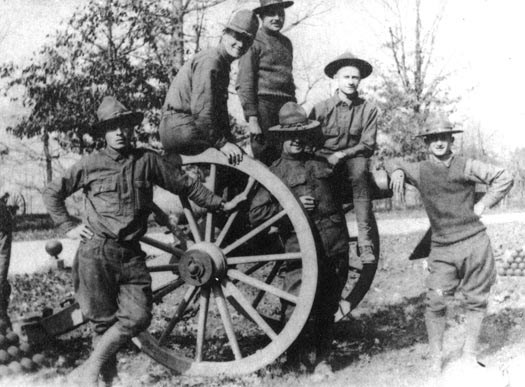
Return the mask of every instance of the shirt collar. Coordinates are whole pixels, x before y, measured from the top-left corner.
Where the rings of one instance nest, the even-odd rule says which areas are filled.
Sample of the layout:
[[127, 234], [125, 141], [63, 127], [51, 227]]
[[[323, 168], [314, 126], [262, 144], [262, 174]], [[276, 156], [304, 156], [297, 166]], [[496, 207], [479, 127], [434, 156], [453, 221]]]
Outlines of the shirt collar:
[[112, 159], [112, 160], [117, 161], [123, 160], [128, 158], [131, 153], [131, 150], [123, 153], [117, 151], [112, 148], [108, 147], [105, 147], [101, 152]]
[[349, 101], [350, 105], [349, 106], [348, 101], [343, 101], [340, 97], [338, 91], [339, 90], [336, 90], [333, 96], [329, 98], [329, 107], [332, 108], [343, 104], [348, 106], [349, 107], [355, 105], [361, 100], [358, 93]]
[[431, 154], [429, 156], [429, 160], [434, 163], [445, 166], [447, 168], [449, 168], [451, 164], [454, 157], [454, 154], [452, 153], [451, 152], [450, 157], [446, 158], [448, 159], [442, 160]]

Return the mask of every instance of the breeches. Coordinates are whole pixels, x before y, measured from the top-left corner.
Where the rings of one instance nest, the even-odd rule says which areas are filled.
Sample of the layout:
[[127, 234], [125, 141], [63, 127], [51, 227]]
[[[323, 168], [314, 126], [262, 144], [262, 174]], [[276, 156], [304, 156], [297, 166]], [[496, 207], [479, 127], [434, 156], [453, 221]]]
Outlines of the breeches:
[[159, 134], [160, 140], [164, 148], [168, 152], [172, 152], [180, 154], [187, 154], [191, 155], [200, 153], [213, 146], [212, 140], [209, 135], [197, 127], [194, 119], [191, 115], [173, 112], [167, 112], [162, 116], [159, 128]]
[[484, 231], [465, 240], [448, 245], [433, 245], [428, 260], [428, 265], [429, 274], [426, 281], [427, 289], [427, 307], [429, 311], [439, 313], [445, 310], [449, 301], [458, 290], [462, 293], [466, 308], [473, 311], [484, 311], [487, 305], [488, 296], [496, 277], [495, 263], [489, 237]]
[[122, 333], [131, 338], [148, 327], [151, 321], [152, 301], [151, 278], [145, 263], [145, 254], [141, 250], [138, 242], [122, 243], [114, 240], [95, 238], [81, 243], [76, 255], [73, 267], [73, 276], [76, 298], [84, 315], [93, 322], [96, 333], [102, 333], [115, 323]]

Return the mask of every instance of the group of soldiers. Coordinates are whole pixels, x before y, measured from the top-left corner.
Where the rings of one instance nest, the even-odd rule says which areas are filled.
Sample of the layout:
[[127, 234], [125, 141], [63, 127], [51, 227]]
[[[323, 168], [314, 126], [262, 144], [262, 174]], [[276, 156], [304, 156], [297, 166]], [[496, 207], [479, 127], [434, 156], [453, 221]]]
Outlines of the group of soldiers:
[[[284, 25], [286, 8], [293, 6], [293, 1], [261, 0], [258, 8], [238, 11], [225, 26], [219, 45], [199, 52], [180, 69], [169, 88], [162, 111], [159, 133], [166, 155], [132, 147], [133, 129], [142, 122], [143, 114], [130, 111], [110, 95], [103, 99], [97, 112], [98, 122], [92, 127], [92, 134], [106, 139], [106, 148], [83, 158], [45, 188], [44, 201], [53, 220], [68, 237], [81, 240], [73, 268], [75, 293], [84, 315], [93, 323], [95, 335], [93, 350], [88, 360], [71, 374], [71, 382], [95, 387], [99, 380], [109, 386], [117, 375], [116, 354], [126, 341], [148, 327], [152, 317], [151, 279], [139, 241], [146, 231], [154, 184], [186, 197], [210, 211], [233, 211], [247, 198], [242, 194], [226, 201], [183, 172], [175, 154], [198, 154], [211, 146], [223, 152], [233, 166], [249, 156], [237, 145], [231, 131], [227, 106], [230, 66], [234, 60], [240, 60], [236, 87], [248, 126], [252, 156], [267, 165], [297, 196], [311, 220], [318, 243], [319, 283], [311, 319], [307, 326], [314, 356], [302, 357], [303, 345], [293, 345], [288, 354], [289, 361], [308, 362], [315, 372], [329, 374], [334, 317], [348, 273], [348, 232], [341, 200], [353, 201], [358, 227], [358, 247], [363, 265], [377, 265], [378, 254], [372, 242], [373, 215], [370, 194], [369, 162], [376, 146], [378, 108], [358, 95], [360, 81], [373, 73], [371, 63], [347, 53], [329, 62], [323, 71], [338, 86], [333, 96], [316, 104], [309, 115], [296, 103], [293, 73], [293, 45], [280, 31]], [[438, 373], [442, 366], [446, 308], [455, 292], [462, 291], [468, 313], [464, 358], [471, 366], [476, 364], [476, 345], [490, 290], [495, 278], [494, 260], [485, 227], [479, 220], [482, 213], [502, 199], [512, 186], [512, 176], [503, 169], [454, 155], [451, 150], [456, 131], [447, 119], [439, 119], [420, 135], [428, 147], [429, 159], [420, 163], [386, 162], [394, 192], [402, 198], [406, 181], [415, 185], [420, 191], [432, 228], [432, 251], [429, 262], [426, 320], [433, 368]], [[249, 204], [249, 220], [256, 226], [281, 210], [272, 195], [261, 186]], [[84, 223], [77, 225], [66, 209], [65, 199], [81, 188], [85, 196]], [[292, 291], [300, 285], [300, 273], [291, 266], [286, 274], [285, 285]], [[293, 231], [280, 230], [286, 251], [297, 250], [297, 239]], [[338, 181], [348, 181], [352, 188], [352, 198], [341, 198], [333, 183]], [[474, 203], [475, 183], [489, 184], [489, 189], [480, 202]]]

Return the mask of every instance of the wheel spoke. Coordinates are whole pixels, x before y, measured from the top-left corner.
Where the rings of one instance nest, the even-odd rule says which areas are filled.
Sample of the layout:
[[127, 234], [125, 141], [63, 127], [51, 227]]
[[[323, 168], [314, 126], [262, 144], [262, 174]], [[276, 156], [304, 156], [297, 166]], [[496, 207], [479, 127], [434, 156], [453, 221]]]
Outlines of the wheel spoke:
[[206, 326], [209, 303], [210, 291], [209, 287], [201, 287], [199, 312], [198, 323], [197, 339], [196, 348], [196, 356], [195, 360], [200, 363], [203, 359], [203, 350], [206, 332]]
[[[266, 277], [265, 283], [270, 284], [274, 280], [278, 273], [281, 266], [282, 266], [282, 262], [276, 262], [273, 267], [267, 278]], [[263, 298], [265, 293], [262, 289], [257, 295], [252, 304], [252, 305], [255, 309]]]
[[161, 242], [155, 239], [151, 238], [147, 236], [143, 236], [140, 240], [142, 242], [159, 249], [163, 251], [174, 255], [179, 258], [183, 255], [185, 251], [181, 249], [174, 247], [169, 244]]
[[185, 197], [181, 197], [180, 199], [189, 226], [193, 237], [195, 242], [198, 243], [202, 241], [202, 238], [192, 209], [189, 200]]
[[277, 334], [275, 332], [262, 317], [244, 296], [240, 290], [230, 281], [226, 281], [225, 288], [227, 294], [232, 296], [248, 315], [259, 327], [259, 328], [265, 332], [267, 336], [274, 340], [277, 338]]
[[[231, 213], [226, 222], [215, 242], [215, 243], [219, 248], [231, 227], [238, 214], [238, 211], [234, 211], [236, 212]], [[256, 181], [253, 177], [250, 177], [245, 188], [242, 193], [247, 196], [255, 185]]]
[[249, 232], [245, 235], [238, 239], [233, 243], [223, 249], [223, 254], [227, 254], [243, 244], [263, 231], [278, 221], [284, 216], [285, 216], [287, 211], [283, 210], [265, 222], [255, 228]]
[[242, 359], [242, 355], [236, 338], [232, 323], [230, 314], [227, 308], [226, 302], [221, 288], [218, 284], [214, 284], [212, 288], [214, 296], [228, 339], [236, 361]]
[[[205, 242], [211, 242], [213, 238], [213, 232], [214, 228], [213, 223], [213, 213], [208, 211], [206, 216], [205, 237]], [[216, 184], [217, 170], [217, 166], [213, 163], [210, 168], [210, 175], [208, 187], [211, 192], [215, 193]]]
[[236, 257], [228, 257], [227, 260], [228, 265], [234, 265], [251, 263], [268, 262], [274, 261], [293, 260], [300, 260], [302, 256], [300, 252], [296, 252], [292, 253], [275, 254], [263, 255], [244, 256]]
[[296, 305], [298, 301], [298, 297], [292, 294], [286, 292], [274, 286], [265, 283], [259, 280], [246, 275], [243, 273], [235, 269], [229, 269], [227, 275], [231, 278], [245, 283], [256, 288], [263, 290]]
[[154, 291], [153, 298], [153, 302], [160, 302], [164, 296], [170, 293], [184, 284], [184, 280], [180, 279], [182, 278], [177, 278], [169, 283]]
[[159, 339], [158, 344], [160, 346], [162, 346], [167, 338], [171, 333], [175, 327], [182, 317], [187, 306], [197, 293], [198, 287], [190, 286], [177, 308], [175, 312], [169, 322], [166, 328]]

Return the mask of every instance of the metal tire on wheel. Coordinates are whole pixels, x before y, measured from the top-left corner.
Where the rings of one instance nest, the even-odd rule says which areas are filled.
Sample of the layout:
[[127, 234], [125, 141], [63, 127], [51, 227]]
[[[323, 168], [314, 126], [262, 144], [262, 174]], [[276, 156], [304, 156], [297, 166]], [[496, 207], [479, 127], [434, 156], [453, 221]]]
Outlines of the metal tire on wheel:
[[[262, 184], [276, 200], [282, 209], [279, 213], [257, 227], [251, 227], [233, 240], [228, 237], [241, 213], [235, 212], [222, 219], [220, 232], [215, 226], [217, 216], [208, 211], [200, 226], [187, 200], [181, 199], [191, 234], [192, 244], [184, 250], [147, 238], [142, 241], [172, 253], [175, 258], [165, 257], [148, 262], [154, 285], [154, 320], [150, 328], [137, 336], [134, 341], [144, 352], [160, 363], [180, 373], [204, 376], [249, 374], [273, 362], [290, 347], [306, 323], [313, 304], [317, 283], [317, 264], [316, 247], [308, 219], [302, 207], [286, 185], [260, 162], [246, 156], [238, 166], [230, 166], [225, 156], [216, 150], [210, 149], [196, 156], [183, 156], [183, 164], [199, 164], [210, 168], [210, 186], [215, 190], [218, 169], [234, 169], [236, 173], [243, 173], [246, 183], [241, 190], [250, 195]], [[298, 237], [299, 253], [263, 253], [242, 251], [243, 246], [287, 217]], [[278, 282], [281, 265], [300, 261], [302, 269], [302, 284], [297, 294], [288, 293]], [[296, 305], [290, 317], [279, 325], [275, 325], [282, 301]]]

